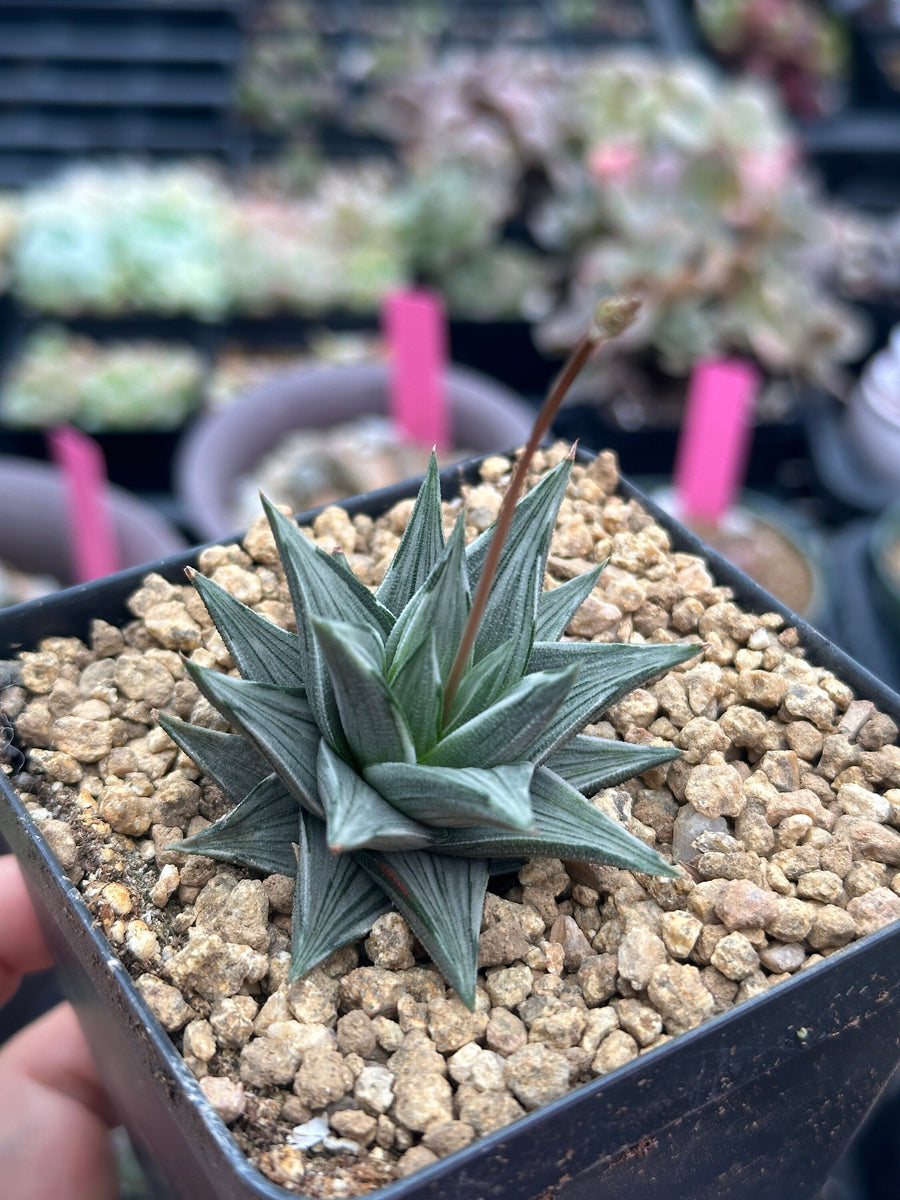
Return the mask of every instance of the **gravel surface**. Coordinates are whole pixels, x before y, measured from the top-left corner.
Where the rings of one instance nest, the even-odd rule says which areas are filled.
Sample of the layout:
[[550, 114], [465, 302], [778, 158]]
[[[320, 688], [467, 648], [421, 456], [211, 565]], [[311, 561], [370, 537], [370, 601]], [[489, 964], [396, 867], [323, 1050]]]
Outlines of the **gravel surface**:
[[[485, 901], [476, 1010], [470, 1013], [440, 978], [399, 914], [380, 917], [368, 937], [337, 952], [302, 980], [288, 984], [291, 880], [266, 878], [167, 848], [222, 814], [229, 805], [151, 719], [162, 708], [204, 725], [224, 727], [185, 673], [182, 656], [228, 671], [234, 667], [194, 590], [150, 575], [129, 602], [134, 619], [120, 630], [97, 620], [88, 646], [72, 638], [50, 638], [22, 658], [22, 684], [3, 691], [3, 704], [29, 757], [17, 783], [45, 837], [99, 920], [150, 1006], [253, 1164], [286, 1189], [313, 1195], [357, 1195], [420, 1168], [774, 985], [900, 917], [900, 751], [894, 722], [826, 670], [809, 663], [779, 616], [746, 614], [694, 555], [670, 552], [668, 536], [636, 503], [617, 497], [615, 459], [604, 453], [589, 467], [576, 466], [552, 545], [546, 584], [551, 587], [609, 558], [599, 583], [570, 625], [567, 635], [591, 640], [702, 641], [706, 653], [631, 694], [587, 732], [682, 749], [682, 758], [594, 796], [593, 803], [683, 868], [680, 879], [662, 880], [603, 865], [533, 859]], [[269, 529], [258, 520], [242, 544], [203, 550], [199, 567], [261, 613], [290, 627], [291, 608]], [[357, 576], [374, 586], [383, 575], [412, 507], [405, 501], [377, 521], [327, 508], [308, 532], [327, 551], [340, 545]], [[468, 496], [468, 536], [476, 536], [496, 515], [510, 463], [493, 457]], [[539, 470], [565, 453], [559, 446], [540, 456]], [[444, 505], [448, 530], [459, 506]]]

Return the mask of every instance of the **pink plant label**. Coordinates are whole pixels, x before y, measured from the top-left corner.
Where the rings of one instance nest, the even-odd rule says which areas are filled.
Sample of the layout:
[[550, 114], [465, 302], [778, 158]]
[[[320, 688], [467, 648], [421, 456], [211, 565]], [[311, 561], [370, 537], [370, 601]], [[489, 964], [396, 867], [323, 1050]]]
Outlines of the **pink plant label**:
[[79, 583], [102, 577], [118, 571], [119, 561], [112, 522], [107, 501], [107, 483], [104, 457], [100, 448], [94, 440], [71, 427], [60, 427], [49, 432], [48, 437], [52, 457], [62, 473], [67, 500], [73, 576]]
[[760, 380], [759, 371], [750, 363], [736, 358], [699, 363], [692, 374], [675, 464], [675, 486], [680, 516], [688, 520], [692, 518], [713, 524], [717, 523], [733, 502], [744, 478], [754, 403]]
[[442, 300], [436, 295], [424, 290], [409, 290], [392, 294], [386, 300], [383, 313], [383, 324], [391, 361], [389, 408], [392, 417], [405, 437], [427, 447], [435, 446], [439, 451], [450, 445], [450, 424], [444, 385], [447, 353], [446, 321]]

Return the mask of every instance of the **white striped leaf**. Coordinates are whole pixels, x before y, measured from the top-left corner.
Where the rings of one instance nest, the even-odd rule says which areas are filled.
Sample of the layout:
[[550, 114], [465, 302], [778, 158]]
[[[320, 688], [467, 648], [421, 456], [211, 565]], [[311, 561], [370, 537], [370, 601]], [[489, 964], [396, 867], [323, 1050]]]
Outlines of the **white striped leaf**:
[[431, 958], [468, 1008], [474, 1008], [478, 950], [478, 938], [488, 877], [488, 863], [483, 859], [458, 859], [436, 856], [425, 852], [387, 853], [360, 851], [354, 856], [388, 896], [403, 916]]
[[175, 849], [247, 866], [266, 872], [293, 876], [296, 866], [293, 844], [297, 835], [298, 803], [274, 772], [266, 778], [227, 814], [206, 828], [174, 844]]
[[443, 703], [443, 685], [435, 647], [436, 635], [432, 628], [427, 638], [410, 656], [406, 657], [399, 669], [391, 678], [390, 688], [405, 716], [417, 757], [426, 754], [437, 742], [440, 731]]
[[522, 756], [540, 762], [594, 718], [629, 692], [697, 654], [702, 649], [699, 645], [682, 643], [660, 644], [651, 643], [639, 644], [559, 642], [535, 644], [528, 664], [528, 672], [559, 669], [572, 664], [580, 664], [580, 672], [569, 694], [546, 726], [527, 747]]
[[415, 749], [403, 714], [383, 675], [383, 654], [380, 645], [367, 628], [336, 621], [328, 621], [314, 618], [311, 625], [330, 676], [345, 738], [356, 761], [362, 766], [384, 761], [415, 761]]
[[432, 767], [419, 764], [385, 763], [365, 769], [365, 778], [392, 805], [413, 819], [438, 828], [483, 824], [518, 830], [528, 830], [532, 824], [529, 788], [534, 765], [522, 762], [487, 769]]
[[453, 699], [448, 717], [442, 731], [445, 736], [497, 701], [506, 689], [505, 682], [509, 664], [515, 651], [515, 641], [510, 639], [498, 647], [478, 663], [467, 670]]
[[440, 558], [444, 548], [444, 539], [439, 476], [436, 455], [432, 453], [426, 473], [406, 528], [382, 582], [376, 592], [376, 600], [397, 617], [419, 588], [423, 585]]
[[335, 854], [360, 848], [383, 849], [419, 849], [429, 845], [432, 839], [432, 832], [392, 806], [377, 790], [362, 778], [322, 740], [319, 747], [317, 773], [319, 793], [326, 815], [328, 846]]
[[593, 589], [602, 571], [605, 563], [595, 568], [571, 579], [554, 588], [543, 591], [539, 599], [535, 631], [535, 642], [554, 642], [564, 633], [570, 621], [581, 605]]
[[538, 738], [565, 700], [578, 674], [578, 665], [572, 665], [559, 670], [536, 673], [525, 677], [509, 690], [492, 706], [449, 733], [421, 760], [428, 766], [464, 767], [471, 766], [490, 767], [532, 759], [526, 751]]
[[315, 765], [321, 735], [302, 690], [281, 688], [236, 678], [205, 668], [187, 660], [185, 666], [205, 697], [250, 739], [279, 775], [287, 787], [305, 808], [319, 816], [324, 815], [317, 792]]
[[170, 714], [159, 712], [157, 718], [161, 726], [172, 739], [227, 796], [236, 802], [242, 800], [259, 783], [271, 773], [272, 767], [246, 738], [241, 735], [210, 729], [185, 722]]
[[581, 792], [590, 794], [603, 787], [612, 787], [626, 779], [640, 775], [654, 767], [664, 764], [680, 756], [676, 748], [634, 744], [584, 735], [577, 735], [545, 759], [545, 766]]
[[578, 791], [545, 767], [539, 767], [534, 774], [531, 787], [531, 798], [536, 830], [535, 835], [521, 834], [483, 827], [449, 831], [446, 837], [432, 847], [434, 855], [487, 856], [494, 858], [541, 856], [575, 860], [605, 862], [628, 869], [672, 877], [678, 874], [659, 854], [584, 799]]
[[448, 540], [441, 558], [418, 593], [413, 597], [399, 617], [388, 639], [385, 651], [390, 680], [429, 635], [434, 635], [436, 652], [442, 679], [446, 680], [458, 649], [470, 607], [465, 565], [464, 518], [461, 514]]
[[335, 950], [368, 932], [376, 919], [391, 908], [383, 892], [350, 854], [335, 855], [328, 849], [324, 822], [301, 812], [298, 832], [298, 849], [292, 921], [290, 980], [299, 979]]
[[303, 658], [297, 636], [279, 627], [238, 600], [226, 590], [198, 572], [192, 575], [191, 581], [198, 592], [242, 676], [260, 682], [289, 687], [303, 687]]

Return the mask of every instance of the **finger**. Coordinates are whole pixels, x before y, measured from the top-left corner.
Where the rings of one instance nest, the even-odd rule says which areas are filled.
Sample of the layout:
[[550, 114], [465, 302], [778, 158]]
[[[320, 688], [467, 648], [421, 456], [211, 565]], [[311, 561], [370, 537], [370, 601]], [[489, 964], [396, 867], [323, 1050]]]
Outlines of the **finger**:
[[[58, 1092], [76, 1104], [89, 1110], [105, 1124], [115, 1124], [115, 1117], [106, 1094], [99, 1080], [94, 1061], [74, 1012], [69, 1004], [63, 1003], [29, 1025], [12, 1038], [0, 1051], [0, 1068], [20, 1079], [26, 1079], [39, 1087]], [[16, 1094], [0, 1086], [0, 1096]]]
[[108, 1134], [110, 1114], [76, 1018], [69, 1005], [61, 1005], [14, 1037], [0, 1052], [0, 1159], [3, 1166], [3, 1194], [21, 1200], [43, 1200], [57, 1196], [66, 1200], [115, 1200], [118, 1190], [114, 1158]]
[[23, 974], [50, 966], [51, 958], [26, 889], [20, 868], [12, 855], [0, 856], [0, 948], [0, 1007], [14, 994]]

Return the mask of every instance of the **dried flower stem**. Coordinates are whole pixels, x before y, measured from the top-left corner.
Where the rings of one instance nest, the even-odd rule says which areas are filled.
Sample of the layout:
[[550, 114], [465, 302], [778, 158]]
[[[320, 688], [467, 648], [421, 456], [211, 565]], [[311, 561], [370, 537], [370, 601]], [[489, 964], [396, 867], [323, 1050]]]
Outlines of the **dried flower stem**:
[[571, 352], [538, 413], [529, 438], [517, 463], [500, 509], [468, 617], [444, 692], [443, 710], [446, 718], [460, 682], [473, 647], [494, 579], [502, 550], [512, 521], [514, 509], [523, 490], [526, 475], [534, 455], [572, 384], [592, 354], [630, 326], [636, 317], [641, 302], [633, 299], [615, 298], [599, 305], [590, 329], [581, 337]]

